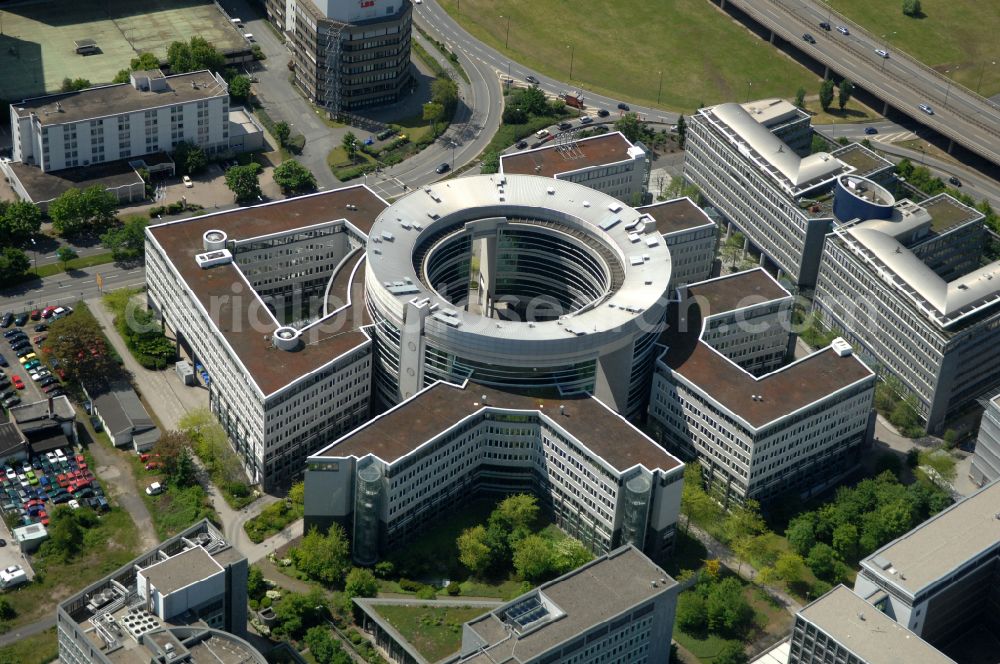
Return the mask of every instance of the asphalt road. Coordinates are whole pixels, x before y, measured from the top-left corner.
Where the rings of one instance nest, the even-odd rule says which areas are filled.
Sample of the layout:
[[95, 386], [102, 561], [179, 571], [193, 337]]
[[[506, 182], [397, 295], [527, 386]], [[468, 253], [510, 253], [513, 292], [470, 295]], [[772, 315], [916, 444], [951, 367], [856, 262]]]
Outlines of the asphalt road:
[[[849, 78], [866, 90], [916, 120], [996, 164], [1000, 164], [1000, 107], [962, 86], [953, 84], [950, 79], [894, 48], [891, 35], [874, 35], [832, 11], [826, 3], [810, 0], [723, 0], [738, 7], [779, 36], [838, 73]], [[935, 114], [929, 115], [917, 108], [920, 103], [930, 104]], [[816, 44], [809, 44], [801, 38], [805, 32], [816, 38]], [[828, 32], [818, 26], [821, 21], [829, 21], [834, 29]], [[885, 59], [875, 53], [876, 49], [886, 49], [891, 56]], [[845, 36], [836, 30], [837, 26], [846, 26], [851, 34]]]
[[0, 307], [3, 311], [20, 312], [51, 305], [70, 304], [83, 300], [98, 297], [101, 293], [98, 287], [96, 277], [98, 273], [102, 276], [104, 291], [131, 286], [141, 286], [145, 284], [145, 269], [140, 267], [122, 268], [110, 264], [76, 270], [56, 275], [3, 290], [3, 296], [0, 300]]

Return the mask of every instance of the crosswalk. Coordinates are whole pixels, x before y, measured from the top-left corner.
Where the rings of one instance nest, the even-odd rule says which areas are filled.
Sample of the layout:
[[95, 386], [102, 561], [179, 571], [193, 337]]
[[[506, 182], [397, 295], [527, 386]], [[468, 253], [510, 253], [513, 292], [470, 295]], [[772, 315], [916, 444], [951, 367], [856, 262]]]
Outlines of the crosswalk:
[[878, 134], [871, 137], [872, 140], [883, 143], [893, 143], [910, 140], [918, 138], [917, 134], [911, 131], [901, 131], [899, 132], [894, 132]]

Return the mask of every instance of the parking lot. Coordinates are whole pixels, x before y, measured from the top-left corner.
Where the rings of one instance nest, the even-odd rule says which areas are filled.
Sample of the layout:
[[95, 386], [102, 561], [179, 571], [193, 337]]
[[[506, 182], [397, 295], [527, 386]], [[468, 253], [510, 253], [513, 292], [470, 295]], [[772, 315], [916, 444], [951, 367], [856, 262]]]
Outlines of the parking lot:
[[[59, 313], [57, 306], [30, 312], [4, 312], [0, 318], [0, 326], [3, 330], [4, 340], [0, 353], [8, 366], [2, 368], [3, 376], [0, 380], [0, 393], [5, 408], [22, 403], [31, 403], [43, 400], [51, 395], [58, 395], [62, 393], [59, 379], [58, 368], [46, 366], [42, 361], [40, 347], [46, 339], [48, 323], [62, 315], [70, 315], [72, 310], [67, 308]], [[41, 377], [37, 381], [32, 379], [33, 374]]]
[[41, 524], [47, 526], [49, 522], [49, 514], [58, 504], [66, 504], [75, 509], [86, 505], [98, 511], [107, 511], [108, 504], [102, 488], [82, 455], [75, 455], [71, 450], [59, 449], [41, 456], [37, 456], [31, 461], [23, 461], [3, 465], [0, 469], [0, 507], [7, 516], [13, 515], [22, 525]]

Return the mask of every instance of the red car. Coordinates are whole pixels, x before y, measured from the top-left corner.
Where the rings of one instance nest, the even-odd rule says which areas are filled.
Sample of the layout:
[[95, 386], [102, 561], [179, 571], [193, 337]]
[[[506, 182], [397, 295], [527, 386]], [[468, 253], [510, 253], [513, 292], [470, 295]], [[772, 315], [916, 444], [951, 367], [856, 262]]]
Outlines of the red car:
[[38, 321], [40, 319], [41, 315], [41, 311], [37, 309], [30, 311], [30, 319], [34, 321]]
[[25, 385], [19, 375], [12, 375], [11, 380], [13, 384], [16, 389], [21, 390], [25, 389]]
[[151, 461], [145, 464], [145, 469], [148, 471], [152, 471], [158, 469], [162, 467], [161, 463], [157, 461]]
[[[84, 464], [86, 460], [83, 454], [77, 454], [76, 456], [75, 454], [75, 459], [78, 464]], [[84, 467], [86, 466], [82, 466], [80, 467]]]
[[57, 307], [55, 306], [47, 306], [41, 313], [41, 318], [46, 319], [50, 318], [54, 312]]
[[38, 335], [33, 338], [32, 341], [33, 344], [37, 345], [46, 338], [46, 335]]

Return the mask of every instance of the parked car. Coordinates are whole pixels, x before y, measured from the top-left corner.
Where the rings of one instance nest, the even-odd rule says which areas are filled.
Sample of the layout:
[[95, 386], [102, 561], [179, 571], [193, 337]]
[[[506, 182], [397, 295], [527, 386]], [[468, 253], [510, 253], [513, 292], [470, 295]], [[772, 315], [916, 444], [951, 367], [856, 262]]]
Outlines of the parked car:
[[593, 118], [592, 118], [588, 115], [584, 115], [579, 118], [580, 123], [583, 124], [588, 124], [592, 122], [593, 122]]
[[[14, 329], [10, 329], [3, 333], [3, 336], [8, 339], [14, 336], [18, 335], [23, 334], [23, 330]], [[10, 315], [9, 313], [5, 315]]]
[[9, 327], [12, 323], [14, 318], [13, 314], [9, 312], [5, 312], [0, 319], [0, 326], [5, 328]]
[[26, 312], [19, 314], [15, 317], [14, 322], [19, 328], [27, 323], [29, 317], [29, 313]]
[[44, 319], [49, 319], [57, 307], [55, 306], [49, 306], [43, 309], [41, 317]]
[[21, 403], [21, 399], [17, 396], [13, 396], [3, 401], [3, 406], [8, 409]]
[[151, 461], [145, 464], [145, 470], [150, 471], [156, 470], [162, 467], [162, 463], [158, 461]]
[[40, 323], [36, 325], [33, 328], [35, 332], [44, 332], [48, 330], [48, 325], [44, 323]]
[[181, 178], [183, 183], [186, 188], [191, 188], [193, 187], [193, 183], [189, 175], [185, 175]]
[[164, 488], [159, 482], [155, 482], [146, 487], [145, 491], [147, 495], [152, 496], [158, 495], [163, 492]]
[[521, 140], [515, 145], [516, 149], [522, 150], [527, 148], [529, 146], [528, 145], [527, 141]]
[[0, 355], [0, 367], [7, 367], [10, 365], [9, 364], [5, 357], [1, 354]]
[[40, 319], [41, 314], [41, 310], [37, 309], [35, 309], [30, 312], [29, 316], [30, 320], [37, 321]]
[[569, 122], [563, 121], [558, 124], [558, 128], [562, 131], [564, 131], [568, 130], [572, 128], [572, 124]]

